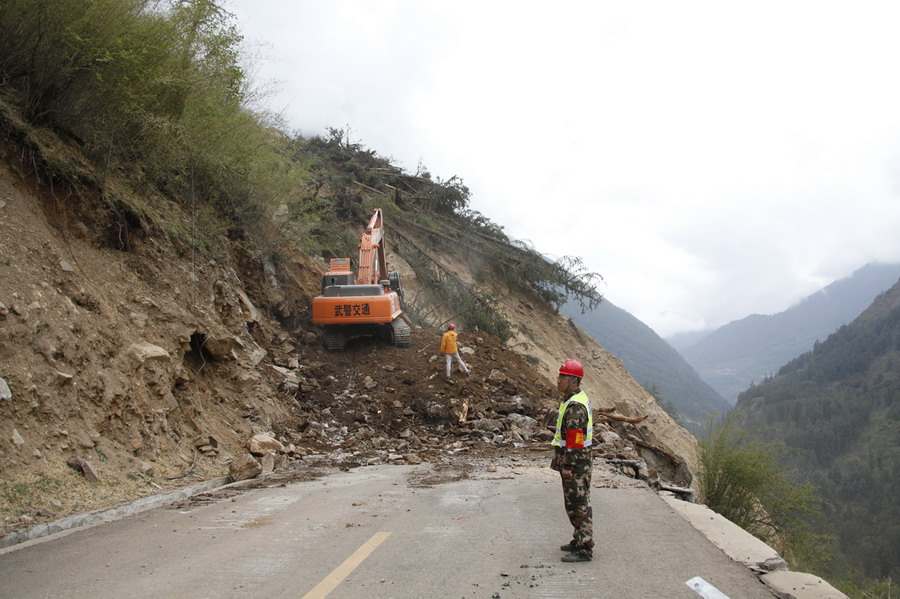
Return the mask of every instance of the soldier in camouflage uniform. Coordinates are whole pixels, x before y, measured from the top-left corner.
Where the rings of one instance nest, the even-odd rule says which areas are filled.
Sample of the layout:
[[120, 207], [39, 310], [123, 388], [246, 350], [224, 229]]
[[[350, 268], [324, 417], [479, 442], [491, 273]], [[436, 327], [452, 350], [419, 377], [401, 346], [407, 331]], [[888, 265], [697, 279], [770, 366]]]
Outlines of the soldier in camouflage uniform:
[[592, 512], [590, 497], [592, 462], [591, 449], [593, 433], [590, 403], [585, 393], [579, 389], [584, 374], [582, 365], [577, 360], [566, 360], [558, 372], [557, 388], [564, 398], [560, 406], [556, 431], [553, 442], [554, 452], [551, 468], [561, 473], [565, 510], [574, 529], [573, 538], [569, 543], [561, 546], [562, 550], [570, 553], [562, 557], [562, 562], [574, 562], [591, 561], [594, 543], [592, 536]]

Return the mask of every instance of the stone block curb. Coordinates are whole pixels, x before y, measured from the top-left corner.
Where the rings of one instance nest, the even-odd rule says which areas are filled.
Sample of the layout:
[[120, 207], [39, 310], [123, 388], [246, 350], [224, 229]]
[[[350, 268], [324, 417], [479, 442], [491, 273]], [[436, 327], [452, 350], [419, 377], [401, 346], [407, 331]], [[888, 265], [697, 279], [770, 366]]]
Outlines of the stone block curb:
[[762, 582], [786, 599], [847, 599], [847, 596], [819, 577], [812, 574], [787, 571], [780, 571], [764, 574], [761, 578]]
[[26, 530], [9, 533], [0, 538], [0, 552], [8, 548], [30, 541], [54, 534], [82, 527], [111, 521], [169, 504], [197, 494], [228, 485], [231, 481], [230, 477], [225, 477], [214, 479], [166, 493], [145, 497], [123, 505], [112, 508], [100, 509], [72, 516], [48, 523], [38, 525]]

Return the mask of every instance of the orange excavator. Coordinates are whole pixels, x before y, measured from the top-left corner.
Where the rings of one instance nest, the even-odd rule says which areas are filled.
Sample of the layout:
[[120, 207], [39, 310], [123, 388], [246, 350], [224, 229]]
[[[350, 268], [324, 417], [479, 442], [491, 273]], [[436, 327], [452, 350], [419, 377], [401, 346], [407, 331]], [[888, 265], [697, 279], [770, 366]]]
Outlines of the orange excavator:
[[349, 258], [330, 259], [329, 271], [322, 276], [322, 295], [314, 298], [312, 304], [312, 323], [325, 326], [325, 344], [327, 349], [333, 351], [343, 351], [349, 338], [366, 335], [378, 335], [388, 338], [395, 345], [401, 347], [409, 346], [411, 339], [410, 328], [401, 317], [400, 299], [402, 294], [398, 272], [388, 272], [383, 243], [383, 225], [381, 209], [376, 209], [363, 234], [359, 246], [358, 273], [354, 281]]

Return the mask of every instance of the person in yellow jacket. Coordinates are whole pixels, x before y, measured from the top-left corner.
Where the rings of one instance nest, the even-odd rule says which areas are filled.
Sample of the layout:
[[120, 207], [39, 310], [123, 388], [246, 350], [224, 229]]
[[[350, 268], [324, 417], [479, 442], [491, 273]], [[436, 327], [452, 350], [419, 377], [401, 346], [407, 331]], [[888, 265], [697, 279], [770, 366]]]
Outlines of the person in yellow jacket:
[[469, 374], [469, 369], [459, 355], [457, 343], [457, 335], [454, 324], [449, 324], [447, 332], [442, 337], [440, 351], [445, 355], [446, 369], [446, 378], [451, 379], [451, 373], [452, 361], [455, 359], [461, 369], [465, 374]]

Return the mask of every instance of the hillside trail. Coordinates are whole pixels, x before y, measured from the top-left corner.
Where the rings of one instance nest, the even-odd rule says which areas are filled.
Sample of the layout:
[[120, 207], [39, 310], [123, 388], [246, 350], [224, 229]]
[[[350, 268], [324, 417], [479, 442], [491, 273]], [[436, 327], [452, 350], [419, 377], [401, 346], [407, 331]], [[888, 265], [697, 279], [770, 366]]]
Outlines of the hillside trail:
[[[376, 338], [358, 338], [339, 354], [325, 352], [319, 331], [309, 325], [308, 301], [317, 291], [321, 265], [295, 250], [286, 261], [284, 283], [269, 276], [267, 268], [235, 245], [227, 255], [203, 259], [149, 233], [139, 222], [119, 221], [99, 230], [92, 221], [90, 197], [79, 203], [16, 168], [14, 148], [6, 146], [0, 176], [0, 388], [7, 389], [0, 399], [0, 534], [226, 475], [233, 460], [247, 454], [252, 436], [267, 433], [280, 443], [272, 468], [318, 455], [344, 467], [369, 463], [419, 463], [461, 453], [520, 451], [549, 439], [546, 425], [559, 401], [550, 380], [565, 357], [580, 357], [589, 371], [584, 385], [596, 408], [630, 416], [648, 416], [639, 426], [607, 422], [606, 456], [626, 460], [644, 459], [652, 473], [677, 484], [689, 484], [693, 442], [628, 374], [619, 362], [553, 310], [523, 296], [506, 294], [503, 308], [511, 320], [523, 324], [509, 345], [485, 333], [460, 330], [460, 344], [472, 374], [444, 381], [444, 361], [438, 354], [441, 330], [414, 327], [410, 348], [395, 348]], [[100, 478], [93, 482], [66, 464], [74, 455], [90, 462]], [[632, 434], [676, 457], [680, 465], [627, 439]], [[409, 272], [404, 284], [414, 294], [418, 283]], [[394, 256], [393, 268], [411, 270]]]

